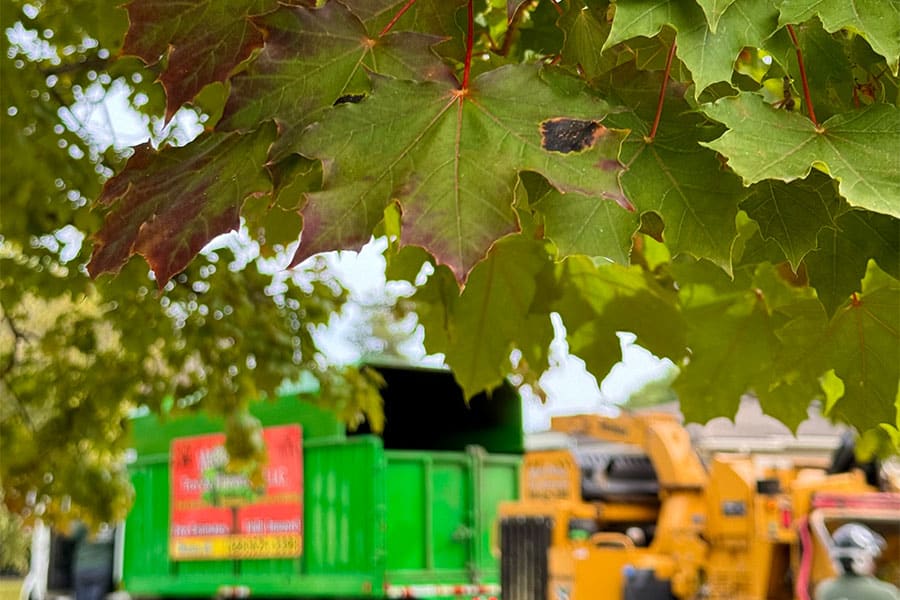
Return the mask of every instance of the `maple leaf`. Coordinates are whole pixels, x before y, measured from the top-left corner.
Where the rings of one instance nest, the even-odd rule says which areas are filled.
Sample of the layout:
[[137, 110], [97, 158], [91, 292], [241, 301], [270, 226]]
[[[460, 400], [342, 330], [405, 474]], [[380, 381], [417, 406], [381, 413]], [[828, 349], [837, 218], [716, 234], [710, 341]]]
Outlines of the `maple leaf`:
[[374, 34], [382, 32], [387, 25], [394, 21], [391, 31], [413, 31], [439, 37], [447, 41], [439, 43], [440, 55], [457, 60], [463, 60], [465, 55], [465, 44], [463, 39], [464, 27], [457, 18], [457, 12], [466, 5], [465, 0], [416, 0], [410, 5], [408, 0], [343, 0], [345, 4], [356, 14], [365, 25], [368, 31]]
[[103, 226], [96, 234], [93, 254], [87, 270], [94, 277], [105, 272], [117, 272], [133, 253], [142, 254], [154, 272], [160, 289], [175, 274], [181, 271], [204, 246], [217, 235], [238, 229], [241, 206], [246, 198], [268, 192], [272, 183], [263, 166], [268, 148], [274, 136], [274, 127], [263, 127], [247, 135], [210, 133], [203, 135], [188, 146], [165, 149], [157, 153], [149, 143], [137, 147], [123, 170], [107, 182], [98, 201], [101, 205], [112, 206]]
[[825, 175], [814, 170], [806, 179], [787, 183], [776, 180], [765, 180], [750, 187], [748, 196], [739, 206], [758, 223], [763, 239], [773, 239], [783, 251], [795, 271], [805, 256], [817, 246], [816, 238], [822, 228], [835, 226], [834, 219], [846, 209], [836, 189], [836, 183]]
[[217, 128], [224, 131], [253, 129], [260, 121], [274, 120], [279, 128], [279, 138], [272, 150], [272, 160], [277, 161], [292, 153], [304, 128], [321, 117], [324, 111], [336, 102], [360, 100], [370, 87], [364, 67], [376, 69], [382, 74], [405, 79], [454, 81], [450, 71], [430, 49], [442, 38], [420, 33], [392, 33], [380, 38], [371, 34], [357, 17], [340, 2], [331, 2], [318, 9], [292, 8], [287, 7], [254, 20], [255, 24], [267, 34], [265, 47], [250, 67], [232, 78], [232, 88]]
[[630, 130], [619, 157], [628, 168], [619, 176], [625, 193], [641, 214], [652, 210], [660, 216], [665, 226], [662, 236], [673, 254], [686, 253], [696, 256], [705, 256], [727, 271], [731, 271], [731, 247], [736, 234], [734, 219], [744, 192], [739, 179], [723, 168], [715, 153], [707, 151], [698, 143], [714, 138], [718, 131], [705, 127], [699, 116], [690, 114], [690, 108], [686, 101], [674, 94], [666, 98], [656, 137], [649, 139], [662, 74], [637, 71], [629, 64], [611, 71], [602, 84], [624, 105], [636, 108], [611, 115], [608, 120], [611, 125]]
[[[804, 362], [801, 357], [791, 354], [790, 347], [786, 346], [777, 329], [786, 319], [790, 319], [798, 307], [813, 307], [821, 312], [821, 307], [814, 298], [814, 293], [807, 287], [796, 286], [785, 280], [782, 269], [762, 262], [755, 267], [750, 287], [757, 298], [763, 300], [771, 315], [769, 323], [776, 328], [774, 333], [779, 340], [770, 346], [775, 354], [761, 358], [765, 361], [765, 368], [760, 370], [756, 364], [750, 366], [754, 371], [752, 389], [766, 414], [776, 418], [794, 431], [808, 416], [809, 402], [823, 395], [818, 381], [822, 371], [818, 362]], [[742, 369], [744, 365], [736, 365], [735, 369]]]
[[844, 394], [830, 406], [829, 412], [863, 430], [897, 418], [896, 396], [900, 379], [900, 334], [897, 317], [900, 312], [900, 285], [881, 271], [871, 262], [860, 293], [853, 301], [845, 303], [829, 321], [820, 306], [814, 303], [804, 305], [805, 310], [795, 312], [792, 320], [778, 331], [778, 335], [790, 349], [795, 362], [805, 371], [823, 373], [831, 367], [844, 385]]
[[575, 64], [589, 80], [608, 70], [609, 58], [606, 53], [597, 52], [597, 48], [601, 47], [609, 35], [611, 24], [599, 9], [590, 7], [581, 2], [569, 2], [567, 10], [561, 18], [559, 24], [566, 32], [562, 53], [562, 64]]
[[465, 288], [454, 303], [448, 322], [449, 342], [445, 351], [447, 361], [468, 398], [501, 382], [508, 372], [510, 351], [521, 340], [526, 347], [548, 347], [553, 335], [549, 314], [535, 315], [532, 330], [522, 325], [531, 314], [532, 301], [536, 292], [536, 276], [550, 262], [542, 242], [520, 236], [510, 236], [497, 243], [486, 260], [478, 264], [472, 271]]
[[447, 264], [462, 283], [474, 264], [483, 258], [494, 241], [519, 228], [512, 205], [519, 170], [538, 171], [559, 190], [625, 202], [616, 180], [620, 166], [615, 160], [622, 135], [600, 124], [608, 109], [603, 101], [583, 94], [576, 95], [543, 82], [538, 67], [512, 64], [477, 77], [467, 91], [439, 83], [420, 83], [374, 78], [374, 92], [363, 102], [337, 107], [306, 132], [299, 148], [305, 156], [326, 159], [324, 191], [310, 194], [303, 212], [305, 227], [293, 264], [324, 249], [361, 247], [391, 201], [396, 200], [402, 208], [401, 243], [423, 246], [442, 264]]
[[[685, 350], [685, 324], [678, 310], [675, 292], [663, 289], [650, 275], [639, 268], [595, 262], [585, 257], [571, 256], [557, 266], [559, 296], [551, 301], [550, 310], [560, 313], [566, 327], [570, 351], [584, 360], [588, 369], [598, 380], [602, 379], [621, 358], [621, 351], [617, 336], [617, 331], [628, 331], [635, 334], [640, 345], [657, 355], [677, 361], [683, 357]], [[652, 323], [642, 316], [647, 314], [657, 315]]]
[[807, 256], [805, 262], [809, 276], [810, 283], [814, 288], [828, 315], [832, 315], [853, 293], [861, 290], [861, 283], [867, 269], [868, 260], [874, 259], [883, 270], [895, 277], [900, 277], [900, 222], [892, 217], [866, 211], [854, 210], [837, 217], [835, 227], [822, 230], [818, 238], [818, 248]]
[[[445, 354], [451, 345], [450, 322], [459, 298], [459, 287], [451, 270], [443, 265], [438, 265], [434, 267], [434, 272], [430, 275], [424, 285], [419, 286], [412, 299], [415, 304], [418, 319], [426, 331], [424, 342], [425, 348], [429, 354]], [[424, 253], [420, 248], [410, 247], [405, 247], [400, 250], [400, 254], [413, 254]]]
[[[542, 177], [532, 172], [522, 172], [516, 191], [516, 205], [524, 233], [547, 239], [553, 242], [560, 257], [578, 254], [604, 258], [623, 265], [629, 264], [633, 236], [639, 227], [640, 217], [636, 212], [624, 210], [614, 203], [598, 202], [594, 198], [574, 193], [563, 194], [554, 188]], [[538, 221], [526, 222], [528, 214], [541, 215]], [[540, 223], [541, 231], [534, 230]]]
[[708, 22], [710, 31], [715, 34], [718, 23], [724, 13], [735, 0], [697, 0], [697, 2], [703, 10]]
[[670, 26], [676, 30], [677, 54], [691, 72], [695, 86], [694, 93], [696, 97], [713, 83], [731, 80], [734, 62], [744, 47], [764, 47], [764, 43], [778, 28], [778, 11], [771, 0], [736, 0], [724, 9], [714, 31], [696, 2], [684, 2], [680, 0], [635, 0], [616, 3], [616, 11], [610, 34], [603, 46], [603, 50], [621, 42], [640, 36], [653, 37], [660, 33], [664, 26]]
[[808, 119], [791, 111], [776, 110], [755, 94], [745, 92], [736, 97], [724, 98], [701, 109], [712, 118], [725, 124], [730, 130], [715, 141], [700, 143], [727, 156], [729, 166], [749, 185], [765, 179], [793, 180], [806, 177], [814, 167], [839, 181], [840, 194], [853, 206], [900, 217], [900, 181], [897, 177], [898, 161], [896, 148], [900, 147], [900, 109], [892, 105], [874, 104], [855, 112], [837, 115], [826, 121], [818, 128]]
[[561, 257], [577, 254], [581, 254], [594, 257], [604, 257], [620, 264], [628, 264], [633, 234], [639, 229], [639, 216], [634, 212], [624, 210], [618, 205], [608, 202], [599, 202], [593, 198], [574, 193], [564, 194], [552, 188], [531, 205], [544, 216], [545, 236], [555, 243]]
[[263, 45], [263, 34], [251, 24], [249, 17], [274, 10], [278, 5], [277, 0], [191, 0], [175, 3], [164, 0], [132, 0], [125, 7], [128, 12], [130, 25], [122, 50], [124, 54], [136, 55], [150, 66], [166, 57], [165, 66], [159, 78], [167, 94], [166, 121], [185, 103], [190, 101], [205, 85], [218, 81], [225, 81], [233, 68], [249, 57], [253, 50]]
[[252, 198], [245, 203], [241, 213], [250, 236], [259, 243], [261, 254], [265, 256], [275, 256], [279, 249], [285, 248], [297, 240], [298, 232], [302, 230], [302, 220], [299, 211], [304, 193], [321, 188], [322, 169], [320, 161], [312, 161], [297, 155], [293, 155], [268, 167], [273, 181], [273, 193], [264, 197]]
[[[854, 83], [865, 78], [860, 77], [861, 62], [854, 55], [854, 41], [846, 37], [828, 34], [817, 19], [792, 27], [802, 52], [807, 84], [817, 117], [821, 122], [836, 114], [848, 112], [858, 107], [853, 104]], [[799, 89], [801, 85], [800, 68], [797, 58], [796, 48], [786, 29], [778, 32], [767, 42], [765, 50], [771, 53], [788, 74], [793, 76], [796, 102], [800, 102]], [[884, 64], [879, 62], [878, 69], [873, 75], [880, 73]]]
[[[769, 381], [772, 361], [779, 349], [779, 341], [774, 332], [778, 322], [773, 317], [764, 295], [757, 293], [748, 282], [737, 278], [733, 281], [720, 271], [717, 275], [711, 264], [697, 263], [675, 266], [683, 317], [687, 324], [687, 343], [690, 348], [690, 358], [673, 385], [680, 398], [691, 399], [690, 403], [682, 402], [682, 410], [686, 421], [703, 423], [716, 416], [732, 416], [736, 413], [742, 394]], [[804, 398], [801, 402], [808, 403], [810, 398]]]
[[812, 3], [805, 0], [782, 0], [779, 6], [780, 14], [779, 25], [790, 23], [801, 23], [818, 16], [826, 30], [831, 33], [844, 29], [860, 35], [868, 41], [874, 51], [885, 58], [892, 72], [896, 77], [900, 60], [900, 4], [894, 1], [882, 2], [867, 0], [823, 0]]

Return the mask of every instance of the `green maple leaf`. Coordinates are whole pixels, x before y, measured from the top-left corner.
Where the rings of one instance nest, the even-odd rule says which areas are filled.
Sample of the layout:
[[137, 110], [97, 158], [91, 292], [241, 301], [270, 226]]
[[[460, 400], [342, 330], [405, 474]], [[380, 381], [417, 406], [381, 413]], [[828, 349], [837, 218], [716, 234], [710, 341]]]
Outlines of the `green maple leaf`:
[[576, 65], [584, 74], [586, 78], [591, 79], [608, 70], [609, 57], [597, 50], [603, 45], [610, 32], [611, 24], [605, 19], [605, 11], [586, 6], [583, 2], [572, 1], [564, 14], [560, 19], [559, 25], [565, 32], [565, 39], [562, 51], [562, 63]]
[[130, 25], [122, 50], [124, 54], [136, 55], [149, 65], [154, 65], [165, 57], [165, 66], [159, 78], [165, 89], [167, 98], [166, 120], [170, 119], [182, 104], [190, 101], [207, 84], [226, 80], [233, 68], [249, 57], [253, 50], [263, 45], [263, 33], [251, 24], [249, 17], [266, 13], [278, 8], [276, 0], [190, 0], [174, 3], [164, 0], [132, 0], [125, 7], [128, 12]]
[[431, 79], [453, 80], [450, 71], [431, 50], [431, 46], [440, 41], [439, 37], [417, 33], [392, 33], [380, 38], [370, 33], [359, 19], [339, 2], [331, 2], [319, 9], [285, 8], [255, 19], [254, 23], [267, 33], [266, 45], [250, 67], [232, 78], [232, 86], [218, 130], [243, 130], [255, 128], [260, 121], [274, 120], [279, 128], [279, 138], [272, 152], [272, 160], [279, 160], [294, 150], [304, 128], [322, 117], [323, 112], [337, 101], [359, 101], [370, 88], [364, 67], [394, 77], [420, 80]]
[[573, 193], [563, 194], [552, 188], [532, 206], [544, 216], [545, 236], [555, 243], [561, 257], [579, 254], [595, 257], [603, 257], [624, 265], [628, 264], [633, 234], [639, 229], [639, 216], [634, 212], [624, 210], [616, 204]]
[[[520, 184], [517, 191], [527, 196], [528, 206], [543, 216], [544, 236], [554, 242], [560, 256], [565, 257], [576, 253], [594, 257], [603, 257], [623, 265], [629, 264], [633, 235], [639, 227], [639, 214], [624, 210], [619, 206], [609, 202], [599, 202], [594, 198], [574, 193], [562, 194], [537, 175], [527, 172], [520, 174]], [[519, 199], [516, 204], [521, 205], [524, 200]]]
[[822, 383], [822, 376], [828, 369], [828, 359], [821, 350], [808, 347], [810, 340], [819, 340], [827, 323], [820, 303], [814, 299], [807, 299], [779, 308], [779, 312], [786, 319], [786, 323], [776, 329], [775, 333], [781, 343], [769, 363], [768, 381], [759, 382], [754, 389], [766, 413], [775, 416], [793, 428], [806, 418], [806, 410], [810, 401], [818, 397], [827, 402], [827, 393]]
[[839, 181], [840, 194], [853, 206], [900, 217], [900, 179], [896, 175], [899, 164], [896, 148], [900, 147], [900, 109], [892, 105], [874, 104], [857, 111], [832, 117], [818, 128], [808, 119], [798, 114], [774, 108], [756, 94], [743, 93], [736, 97], [726, 98], [703, 106], [703, 111], [712, 118], [726, 125], [730, 130], [713, 142], [702, 143], [727, 157], [729, 165], [748, 185], [766, 179], [789, 181], [807, 176], [814, 166]]
[[774, 240], [783, 251], [795, 272], [804, 256], [817, 247], [817, 236], [824, 227], [835, 227], [835, 218], [846, 209], [837, 191], [835, 182], [820, 172], [814, 171], [805, 179], [786, 183], [776, 180], [765, 180], [750, 187], [748, 196], [740, 205], [759, 225], [760, 232], [764, 239]]
[[324, 191], [310, 194], [304, 212], [304, 231], [294, 263], [322, 250], [361, 247], [381, 218], [386, 205], [396, 199], [402, 210], [401, 243], [422, 246], [462, 281], [498, 238], [519, 229], [512, 204], [519, 171], [538, 171], [560, 190], [624, 201], [616, 180], [620, 167], [614, 159], [622, 136], [600, 124], [608, 109], [602, 101], [545, 84], [537, 68], [523, 65], [503, 67], [476, 78], [467, 91], [441, 83], [418, 83], [375, 78], [373, 93], [362, 103], [339, 106], [306, 132], [299, 150], [306, 156], [326, 159]]
[[[857, 61], [853, 58], [854, 42], [841, 35], [830, 34], [824, 30], [820, 22], [816, 19], [792, 27], [802, 50], [810, 96], [813, 100], [815, 112], [819, 120], [825, 120], [834, 115], [854, 110], [853, 96], [856, 79], [864, 80], [854, 70]], [[796, 49], [787, 30], [780, 30], [766, 43], [766, 48], [793, 78], [793, 87], [796, 92], [795, 101], [800, 102], [799, 92], [802, 84]], [[879, 62], [879, 71], [884, 65]]]
[[780, 13], [779, 25], [790, 23], [802, 23], [818, 15], [827, 32], [834, 32], [844, 29], [860, 35], [868, 41], [874, 51], [885, 58], [894, 75], [898, 75], [898, 62], [900, 62], [900, 4], [895, 0], [882, 1], [876, 0], [823, 0], [813, 3], [803, 0], [782, 0], [779, 5]]
[[216, 236], [239, 228], [241, 206], [246, 198], [268, 192], [271, 188], [271, 181], [263, 166], [274, 132], [273, 127], [263, 127], [247, 135], [209, 133], [187, 146], [154, 151], [149, 143], [139, 146], [122, 171], [107, 182], [98, 203], [112, 207], [101, 230], [96, 233], [93, 255], [87, 269], [93, 277], [105, 272], [117, 272], [133, 253], [145, 256], [161, 289], [174, 274], [181, 271], [200, 250]]
[[[446, 358], [467, 398], [502, 381], [508, 372], [510, 352], [520, 339], [520, 345], [530, 350], [537, 346], [547, 348], [553, 336], [548, 314], [534, 315], [534, 323], [543, 325], [537, 330], [522, 326], [531, 315], [531, 307], [536, 291], [536, 277], [550, 261], [542, 242], [513, 235], [498, 242], [487, 259], [474, 268], [462, 293], [453, 306], [449, 322], [450, 341], [446, 351]], [[536, 353], [528, 352], [534, 361]]]
[[634, 0], [626, 2], [617, 2], [611, 31], [603, 49], [637, 36], [654, 37], [666, 26], [676, 29], [677, 55], [691, 72], [695, 86], [695, 97], [713, 83], [731, 80], [734, 62], [744, 47], [763, 47], [765, 42], [778, 28], [778, 12], [771, 0], [737, 0], [725, 9], [713, 32], [702, 10], [696, 3], [677, 0]]
[[343, 2], [365, 24], [368, 31], [377, 35], [402, 9], [406, 10], [394, 24], [391, 30], [396, 32], [411, 31], [438, 36], [446, 41], [438, 45], [439, 54], [460, 61], [465, 57], [465, 45], [463, 37], [465, 28], [463, 20], [457, 18], [457, 12], [466, 5], [464, 0], [417, 0], [409, 7], [407, 0], [347, 0]]
[[[443, 265], [438, 265], [434, 267], [434, 272], [430, 275], [424, 285], [419, 286], [412, 299], [415, 304], [417, 316], [425, 331], [424, 345], [429, 354], [446, 354], [451, 345], [450, 330], [450, 322], [459, 298], [459, 287], [451, 270]], [[408, 247], [401, 249], [401, 253], [414, 252], [418, 253], [422, 250]]]
[[[741, 395], [768, 379], [772, 361], [779, 348], [779, 341], [774, 332], [776, 324], [764, 297], [741, 280], [730, 281], [724, 273], [716, 274], [709, 263], [697, 263], [676, 268], [675, 277], [679, 282], [682, 313], [687, 324], [687, 343], [690, 349], [688, 364], [681, 366], [681, 373], [673, 385], [680, 398], [691, 400], [682, 404], [685, 421], [702, 423], [717, 416], [733, 416], [737, 411]], [[700, 278], [692, 277], [687, 268], [699, 274]]]
[[900, 312], [900, 283], [881, 271], [871, 262], [860, 292], [853, 301], [845, 303], [829, 321], [821, 307], [812, 302], [777, 333], [792, 349], [792, 356], [805, 372], [817, 371], [822, 374], [831, 367], [843, 384], [844, 392], [840, 398], [832, 401], [828, 412], [862, 430], [897, 420], [896, 399], [900, 377], [900, 334], [897, 317]]
[[745, 194], [739, 179], [724, 169], [716, 155], [697, 143], [714, 138], [718, 130], [703, 127], [701, 119], [689, 113], [690, 107], [683, 99], [673, 96], [666, 99], [656, 138], [649, 139], [661, 77], [660, 73], [635, 72], [633, 65], [626, 65], [613, 71], [605, 85], [616, 94], [624, 105], [638, 108], [633, 112], [624, 112], [611, 115], [608, 121], [618, 127], [631, 130], [622, 147], [620, 159], [627, 167], [620, 178], [625, 194], [641, 214], [652, 210], [660, 216], [665, 226], [663, 238], [673, 254], [686, 253], [699, 257], [707, 257], [727, 271], [731, 270], [731, 247], [736, 235], [735, 222], [738, 204]]
[[873, 258], [882, 269], [896, 278], [900, 277], [900, 222], [892, 217], [866, 211], [853, 210], [836, 219], [835, 227], [823, 230], [818, 236], [818, 249], [808, 255], [805, 261], [810, 282], [815, 289], [828, 315], [832, 315], [853, 293], [861, 290], [861, 282], [866, 272], [868, 261]]
[[[565, 323], [570, 351], [584, 360], [588, 370], [600, 381], [622, 357], [616, 332], [627, 331], [635, 334], [640, 345], [659, 356], [666, 356], [678, 362], [685, 352], [684, 323], [678, 310], [674, 292], [664, 289], [648, 274], [639, 268], [610, 264], [598, 264], [585, 257], [571, 256], [558, 267], [557, 285], [563, 289], [561, 295], [551, 302], [550, 309], [559, 313]], [[656, 315], [652, 322], [644, 317], [648, 314]]]
[[[804, 361], [802, 356], [791, 355], [780, 337], [772, 347], [778, 354], [768, 357], [767, 368], [756, 373], [756, 379], [752, 383], [752, 388], [764, 412], [780, 421], [794, 430], [807, 418], [810, 401], [822, 395], [819, 383], [821, 364], [815, 361], [811, 363]], [[777, 267], [763, 263], [756, 267], [751, 284], [754, 293], [763, 299], [772, 315], [770, 324], [777, 328], [781, 323], [794, 317], [797, 307], [810, 306], [821, 311], [810, 288], [788, 284]], [[775, 328], [775, 336], [780, 334]]]
[[879, 423], [896, 421], [897, 415], [894, 402], [897, 394], [897, 383], [900, 379], [900, 336], [897, 325], [897, 316], [900, 312], [900, 288], [894, 280], [893, 285], [862, 292], [859, 304], [852, 304], [837, 313], [831, 324], [832, 358], [835, 374], [844, 381], [845, 393], [832, 409], [833, 413], [862, 428], [877, 427]]
[[687, 253], [698, 257], [705, 256], [727, 271], [731, 271], [731, 245], [736, 234], [734, 222], [738, 204], [743, 196], [739, 181], [722, 168], [715, 156], [695, 146], [698, 151], [691, 151], [688, 144], [697, 142], [697, 131], [685, 130], [679, 132], [668, 131], [658, 134], [652, 143], [646, 143], [638, 136], [629, 137], [625, 145], [628, 151], [635, 153], [627, 160], [627, 171], [621, 178], [624, 191], [640, 211], [654, 211], [661, 216], [665, 225], [663, 236], [666, 244], [674, 254]]
[[708, 22], [710, 31], [715, 34], [718, 23], [724, 13], [735, 0], [697, 0], [697, 2], [703, 10]]

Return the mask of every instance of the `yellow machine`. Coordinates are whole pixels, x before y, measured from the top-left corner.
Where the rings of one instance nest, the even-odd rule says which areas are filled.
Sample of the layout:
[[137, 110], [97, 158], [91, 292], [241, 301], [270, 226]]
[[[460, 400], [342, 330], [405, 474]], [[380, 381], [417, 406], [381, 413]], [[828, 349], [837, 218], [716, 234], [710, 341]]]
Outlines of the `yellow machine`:
[[582, 442], [568, 449], [530, 451], [524, 459], [519, 500], [501, 504], [499, 525], [503, 600], [665, 600], [702, 598], [712, 600], [807, 600], [814, 584], [832, 574], [825, 548], [829, 522], [848, 518], [878, 523], [896, 550], [900, 521], [900, 495], [881, 493], [867, 484], [862, 471], [828, 475], [823, 470], [786, 466], [762, 468], [750, 456], [718, 454], [705, 465], [694, 450], [689, 434], [674, 415], [658, 413], [612, 417], [589, 415], [553, 418], [551, 428]]

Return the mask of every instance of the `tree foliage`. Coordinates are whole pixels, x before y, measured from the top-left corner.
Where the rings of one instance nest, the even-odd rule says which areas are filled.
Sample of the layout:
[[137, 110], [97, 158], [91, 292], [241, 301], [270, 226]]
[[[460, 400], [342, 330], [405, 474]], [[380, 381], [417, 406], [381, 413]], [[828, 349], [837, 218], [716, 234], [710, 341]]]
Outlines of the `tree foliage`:
[[[831, 414], [896, 447], [900, 393], [900, 191], [898, 187], [898, 3], [806, 3], [781, 0], [684, 1], [680, 0], [464, 0], [192, 1], [131, 0], [122, 12], [105, 11], [97, 18], [117, 20], [116, 34], [81, 53], [111, 77], [126, 76], [154, 118], [177, 123], [178, 109], [202, 113], [204, 132], [186, 145], [138, 146], [124, 165], [111, 160], [102, 191], [58, 155], [60, 186], [17, 192], [56, 209], [60, 196], [99, 199], [85, 227], [95, 232], [91, 275], [131, 270], [133, 253], [146, 258], [160, 287], [189, 266], [202, 245], [243, 220], [265, 253], [297, 243], [291, 265], [324, 250], [357, 249], [374, 233], [388, 236], [389, 273], [418, 283], [414, 297], [428, 352], [442, 352], [469, 395], [494, 384], [508, 372], [512, 348], [535, 373], [547, 368], [551, 312], [562, 315], [570, 347], [600, 379], [620, 357], [615, 331], [632, 331], [645, 348], [676, 363], [681, 373], [674, 385], [688, 419], [735, 415], [742, 392], [753, 391], [768, 413], [795, 427], [812, 398], [824, 397]], [[40, 33], [58, 6], [19, 5], [21, 27]], [[36, 77], [31, 88], [43, 95], [47, 74], [3, 61], [13, 78]], [[31, 132], [55, 144], [78, 142], [75, 130]], [[37, 110], [26, 96], [3, 101], [6, 115]], [[57, 76], [89, 76], [75, 67]], [[4, 128], [4, 140], [28, 128]]]
[[[899, 349], [900, 199], [896, 176], [900, 125], [897, 79], [896, 2], [866, 4], [854, 12], [836, 0], [807, 5], [783, 0], [738, 0], [723, 3], [631, 0], [492, 2], [341, 2], [280, 4], [234, 0], [214, 9], [205, 1], [164, 6], [149, 0], [132, 0], [126, 48], [154, 48], [137, 54], [158, 71], [168, 97], [167, 115], [183, 102], [202, 104], [204, 87], [220, 89], [221, 118], [185, 148], [138, 153], [106, 185], [101, 201], [110, 207], [93, 255], [142, 253], [162, 279], [188, 264], [190, 244], [169, 252], [170, 241], [214, 235], [246, 197], [268, 192], [271, 210], [297, 211], [304, 222], [293, 264], [326, 249], [358, 248], [376, 231], [390, 235], [389, 261], [401, 272], [416, 273], [423, 262], [432, 263], [433, 273], [414, 295], [429, 351], [443, 353], [468, 394], [492, 385], [507, 372], [512, 347], [538, 372], [546, 367], [550, 312], [562, 315], [572, 348], [599, 378], [619, 359], [615, 331], [632, 331], [646, 348], [677, 363], [682, 371], [675, 385], [690, 420], [735, 413], [741, 393], [755, 391], [768, 412], [795, 426], [811, 400], [822, 395], [819, 380], [828, 372], [844, 382], [844, 395], [831, 404], [831, 414], [864, 429], [881, 428], [887, 440], [897, 429]], [[257, 187], [262, 170], [234, 185], [227, 199], [196, 194], [209, 181], [225, 180], [228, 151], [209, 150], [225, 143], [269, 175], [267, 191]], [[228, 57], [188, 31], [200, 13], [226, 31], [250, 31], [254, 35], [228, 38]], [[183, 216], [150, 253], [128, 233], [153, 224], [172, 210]], [[321, 164], [321, 176], [305, 178], [301, 186], [279, 176], [298, 162]], [[210, 162], [191, 178], [153, 177], [154, 169], [187, 170], [199, 160]], [[180, 45], [185, 38], [204, 60], [184, 72]], [[253, 167], [243, 161], [227, 172], [236, 175]], [[93, 273], [116, 269], [96, 262]]]
[[[381, 415], [367, 376], [352, 369], [329, 370], [313, 336], [345, 302], [348, 292], [319, 262], [290, 276], [265, 263], [249, 241], [220, 242], [163, 283], [137, 261], [123, 267], [118, 277], [92, 282], [85, 270], [92, 253], [82, 237], [98, 230], [104, 221], [86, 199], [95, 196], [131, 150], [120, 140], [125, 115], [108, 113], [113, 95], [124, 96], [139, 136], [150, 136], [155, 144], [182, 144], [191, 138], [190, 114], [180, 113], [168, 129], [161, 129], [166, 98], [151, 72], [134, 59], [113, 61], [128, 28], [127, 14], [96, 2], [44, 3], [3, 2], [1, 13], [4, 23], [2, 67], [2, 236], [0, 240], [0, 475], [2, 503], [18, 516], [111, 521], [122, 517], [130, 504], [131, 487], [123, 463], [129, 440], [129, 417], [138, 409], [170, 415], [201, 409], [228, 419], [234, 459], [258, 459], [263, 451], [249, 443], [259, 425], [246, 414], [248, 400], [273, 395], [278, 387], [304, 369], [316, 372], [346, 419], [353, 423], [363, 414]], [[152, 241], [153, 227], [133, 231], [136, 242], [161, 253], [186, 247], [193, 257], [207, 242], [173, 238], [167, 247]], [[195, 189], [227, 199], [230, 178]], [[232, 208], [229, 228], [239, 225], [239, 208], [251, 209], [243, 199]], [[221, 165], [228, 141], [209, 155]], [[248, 167], [243, 190], [252, 192], [252, 165]], [[192, 164], [189, 179], [211, 164]], [[155, 153], [148, 143], [143, 150], [155, 165]], [[192, 200], [179, 194], [170, 204]]]

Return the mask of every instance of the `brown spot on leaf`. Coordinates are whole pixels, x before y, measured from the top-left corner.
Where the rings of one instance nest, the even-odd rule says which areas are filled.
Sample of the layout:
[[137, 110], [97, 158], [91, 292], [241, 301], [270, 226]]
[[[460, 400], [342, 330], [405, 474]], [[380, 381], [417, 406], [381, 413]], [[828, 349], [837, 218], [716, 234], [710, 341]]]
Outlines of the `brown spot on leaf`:
[[595, 121], [559, 117], [543, 121], [540, 125], [542, 139], [541, 144], [545, 150], [566, 153], [583, 151], [590, 148], [607, 132], [607, 128]]
[[622, 164], [618, 160], [614, 159], [602, 159], [596, 164], [600, 169], [606, 171], [613, 171], [620, 170], [624, 168]]
[[796, 273], [792, 268], [789, 262], [785, 261], [776, 265], [776, 270], [780, 278], [793, 287], [804, 288], [808, 286], [809, 282], [808, 275], [805, 263], [800, 263]]
[[335, 106], [346, 103], [358, 103], [362, 101], [366, 96], [365, 94], [348, 94], [340, 97], [335, 101], [333, 105]]

